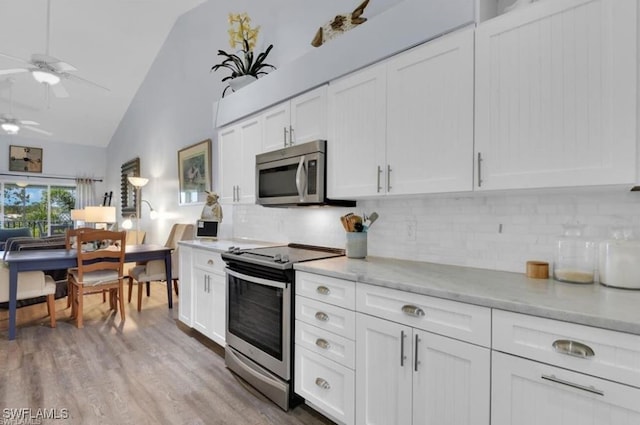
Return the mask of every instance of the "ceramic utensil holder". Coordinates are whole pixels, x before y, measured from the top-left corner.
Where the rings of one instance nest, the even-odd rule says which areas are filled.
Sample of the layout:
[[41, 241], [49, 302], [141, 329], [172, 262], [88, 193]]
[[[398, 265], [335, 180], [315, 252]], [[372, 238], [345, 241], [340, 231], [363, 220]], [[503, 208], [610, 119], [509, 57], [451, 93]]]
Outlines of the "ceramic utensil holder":
[[363, 232], [347, 232], [346, 235], [347, 240], [346, 243], [346, 256], [349, 258], [365, 258], [367, 254], [367, 233]]

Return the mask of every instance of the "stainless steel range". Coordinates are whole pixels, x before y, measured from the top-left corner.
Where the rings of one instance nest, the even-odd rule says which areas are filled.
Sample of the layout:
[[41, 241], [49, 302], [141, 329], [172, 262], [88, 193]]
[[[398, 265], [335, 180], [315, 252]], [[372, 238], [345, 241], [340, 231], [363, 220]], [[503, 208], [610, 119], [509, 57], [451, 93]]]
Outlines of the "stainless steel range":
[[296, 244], [291, 244], [284, 246], [278, 246], [243, 250], [232, 247], [226, 252], [222, 253], [222, 258], [226, 263], [227, 307], [225, 362], [228, 367], [285, 410], [297, 402], [291, 386], [293, 379], [293, 358], [295, 273], [293, 267], [295, 263], [345, 255], [345, 250]]

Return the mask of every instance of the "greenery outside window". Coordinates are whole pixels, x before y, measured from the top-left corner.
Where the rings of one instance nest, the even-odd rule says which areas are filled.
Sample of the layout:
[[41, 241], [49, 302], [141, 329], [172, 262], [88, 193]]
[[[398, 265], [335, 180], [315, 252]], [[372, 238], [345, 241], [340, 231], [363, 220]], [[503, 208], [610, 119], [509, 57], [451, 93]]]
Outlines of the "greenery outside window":
[[70, 215], [70, 210], [75, 206], [75, 186], [43, 185], [30, 184], [23, 187], [17, 184], [2, 183], [3, 195], [1, 209], [1, 219], [0, 223], [2, 228], [9, 228], [26, 227], [30, 228], [33, 236], [38, 237], [64, 233], [67, 228], [74, 227]]

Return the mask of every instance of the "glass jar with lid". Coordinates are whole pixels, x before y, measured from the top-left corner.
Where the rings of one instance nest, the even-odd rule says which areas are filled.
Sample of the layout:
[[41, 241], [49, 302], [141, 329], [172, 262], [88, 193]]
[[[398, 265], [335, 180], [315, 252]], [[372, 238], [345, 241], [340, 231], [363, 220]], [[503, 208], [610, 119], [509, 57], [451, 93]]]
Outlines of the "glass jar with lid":
[[573, 283], [589, 284], [594, 282], [596, 253], [595, 242], [583, 237], [584, 225], [578, 224], [568, 224], [563, 226], [564, 230], [563, 235], [558, 238], [556, 245], [556, 249], [554, 261], [553, 276], [555, 280]]
[[637, 232], [628, 227], [615, 227], [612, 228], [608, 239], [600, 243], [599, 256], [599, 263], [600, 281], [603, 285], [622, 288], [633, 289], [640, 289], [640, 240]]

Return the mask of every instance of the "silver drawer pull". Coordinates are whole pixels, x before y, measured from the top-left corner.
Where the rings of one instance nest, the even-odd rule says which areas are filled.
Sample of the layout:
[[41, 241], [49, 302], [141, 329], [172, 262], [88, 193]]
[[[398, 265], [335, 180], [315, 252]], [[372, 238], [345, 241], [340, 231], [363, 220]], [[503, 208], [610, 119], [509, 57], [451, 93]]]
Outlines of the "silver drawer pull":
[[540, 377], [545, 380], [546, 380], [563, 385], [588, 392], [599, 395], [604, 396], [604, 391], [598, 389], [592, 386], [587, 386], [575, 383], [558, 378], [554, 375], [544, 375], [544, 374]]
[[595, 354], [593, 350], [588, 346], [582, 343], [576, 341], [568, 340], [555, 340], [552, 345], [555, 351], [559, 353], [568, 355], [580, 358], [586, 358], [593, 357]]
[[213, 265], [214, 263], [215, 262], [211, 259], [210, 258], [207, 262], [208, 265]]
[[318, 286], [316, 290], [317, 293], [324, 295], [328, 295], [331, 293], [330, 289], [325, 286]]
[[331, 388], [330, 385], [325, 379], [318, 377], [317, 379], [316, 377], [315, 383], [317, 386], [325, 390], [329, 390]]
[[412, 305], [403, 305], [402, 310], [405, 314], [416, 317], [421, 317], [425, 316], [425, 311], [420, 308], [416, 306]]
[[323, 349], [329, 349], [331, 346], [329, 342], [324, 339], [320, 338], [318, 338], [315, 343], [317, 346]]
[[320, 312], [316, 312], [315, 317], [317, 320], [325, 322], [329, 321], [329, 317], [326, 313], [322, 312], [318, 311]]

